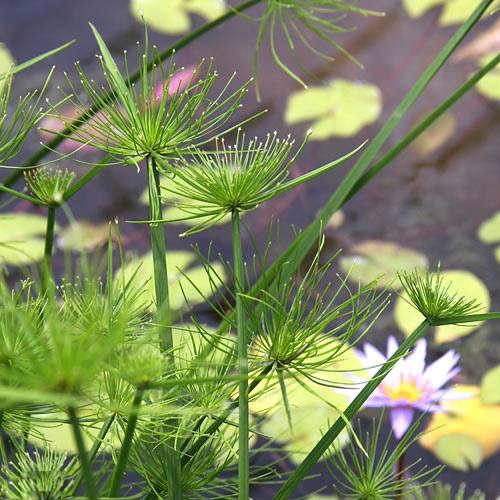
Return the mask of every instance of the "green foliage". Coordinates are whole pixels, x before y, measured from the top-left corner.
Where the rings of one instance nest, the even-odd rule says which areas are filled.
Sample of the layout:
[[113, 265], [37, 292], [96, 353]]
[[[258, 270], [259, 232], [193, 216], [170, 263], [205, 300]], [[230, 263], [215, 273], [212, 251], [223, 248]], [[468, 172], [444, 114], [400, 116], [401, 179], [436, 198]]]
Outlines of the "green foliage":
[[334, 137], [348, 137], [355, 136], [366, 126], [376, 122], [382, 111], [382, 96], [379, 88], [374, 85], [342, 79], [336, 79], [321, 87], [312, 87], [292, 93], [288, 99], [284, 119], [287, 124], [294, 125], [299, 123], [312, 121], [312, 127], [311, 140], [324, 140]]
[[425, 500], [429, 499], [436, 500], [485, 500], [485, 495], [478, 490], [474, 491], [470, 496], [466, 494], [466, 488], [465, 484], [461, 484], [456, 492], [454, 493], [451, 486], [439, 482], [434, 485], [424, 488], [420, 488], [411, 493], [406, 500]]

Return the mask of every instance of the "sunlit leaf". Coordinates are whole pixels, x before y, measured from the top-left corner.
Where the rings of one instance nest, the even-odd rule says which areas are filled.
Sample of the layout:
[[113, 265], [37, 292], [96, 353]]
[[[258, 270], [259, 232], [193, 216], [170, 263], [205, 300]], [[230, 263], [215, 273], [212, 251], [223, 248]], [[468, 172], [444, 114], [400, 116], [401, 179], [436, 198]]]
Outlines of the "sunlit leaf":
[[15, 62], [10, 52], [6, 46], [2, 43], [0, 41], [0, 75], [1, 75], [9, 71], [9, 70], [15, 63]]
[[419, 156], [426, 156], [431, 154], [447, 142], [452, 136], [456, 129], [456, 121], [453, 113], [447, 112], [441, 117], [414, 141], [412, 148]]
[[352, 247], [351, 252], [352, 256], [342, 256], [339, 263], [341, 268], [344, 273], [348, 274], [350, 280], [356, 283], [360, 282], [364, 285], [368, 284], [377, 279], [380, 287], [389, 287], [396, 290], [401, 288], [401, 284], [396, 278], [396, 272], [404, 270], [411, 270], [417, 268], [425, 269], [428, 264], [427, 258], [422, 254], [414, 250], [403, 247], [395, 243], [376, 240], [367, 240]]
[[426, 12], [434, 7], [442, 4], [444, 0], [403, 0], [403, 5], [408, 14], [412, 17], [419, 17], [426, 13]]
[[[500, 449], [500, 405], [485, 405], [481, 400], [479, 387], [471, 385], [456, 385], [453, 390], [463, 395], [465, 399], [449, 400], [441, 402], [446, 412], [433, 414], [425, 433], [420, 440], [421, 445], [436, 453], [436, 448], [443, 437], [456, 436], [464, 436], [478, 444], [483, 459], [490, 457]], [[469, 465], [477, 464], [479, 455], [467, 442], [461, 450], [459, 446], [455, 446], [457, 452], [465, 452]], [[443, 448], [447, 448], [441, 443], [440, 458], [445, 460], [450, 466], [455, 467], [462, 464], [461, 459], [451, 455], [447, 456], [443, 454]], [[462, 440], [462, 445], [466, 442]], [[460, 444], [455, 441], [455, 445]]]
[[480, 466], [483, 460], [482, 450], [479, 444], [473, 439], [465, 435], [459, 434], [451, 434], [442, 437], [436, 442], [434, 450], [437, 457], [443, 462], [458, 470], [465, 472], [476, 469]]
[[[451, 293], [455, 293], [459, 296], [463, 296], [469, 299], [476, 299], [478, 303], [482, 305], [481, 312], [487, 312], [490, 307], [490, 296], [487, 288], [483, 282], [475, 275], [465, 270], [450, 270], [441, 272], [444, 287], [449, 286]], [[420, 312], [415, 309], [408, 301], [407, 293], [403, 293], [397, 300], [395, 305], [394, 316], [397, 326], [408, 336], [424, 319]], [[435, 342], [440, 343], [449, 342], [461, 337], [469, 334], [476, 330], [482, 323], [478, 322], [465, 325], [446, 325], [440, 326], [435, 329]]]
[[191, 22], [190, 15], [195, 14], [209, 20], [211, 20], [223, 14], [226, 8], [225, 0], [168, 0], [168, 2], [161, 0], [131, 0], [130, 7], [133, 16], [140, 22], [144, 21], [152, 28], [160, 32], [170, 34], [177, 34], [186, 32], [191, 29]]
[[46, 227], [46, 217], [33, 214], [12, 212], [0, 214], [0, 267], [7, 265], [21, 266], [31, 264], [42, 259], [44, 252], [44, 241], [43, 237]]
[[[476, 84], [476, 88], [479, 93], [490, 99], [496, 100], [500, 100], [500, 67], [498, 66], [492, 70], [486, 75]], [[490, 61], [492, 57], [486, 56], [481, 59], [481, 64], [484, 65]]]
[[[187, 306], [183, 291], [191, 306], [204, 302], [204, 298], [200, 293], [210, 296], [212, 291], [210, 283], [203, 266], [193, 266], [197, 256], [193, 252], [179, 251], [169, 251], [167, 260], [170, 300], [170, 307], [175, 311], [184, 310]], [[153, 308], [155, 295], [153, 261], [150, 253], [137, 258], [132, 260], [119, 270], [115, 279], [127, 281], [133, 277], [132, 287], [145, 291], [141, 295], [142, 306]], [[224, 270], [222, 264], [214, 262], [213, 267], [218, 276], [224, 276]], [[195, 289], [190, 280], [198, 287], [199, 291]]]
[[313, 121], [311, 138], [317, 140], [325, 139], [336, 136], [343, 137], [353, 136], [366, 126], [376, 121], [382, 110], [382, 96], [379, 88], [374, 85], [360, 82], [341, 79], [336, 79], [323, 87], [313, 87], [293, 93], [289, 96], [285, 113], [285, 122], [291, 125], [307, 121]]
[[88, 221], [78, 221], [66, 227], [61, 229], [57, 241], [57, 245], [61, 248], [66, 250], [83, 251], [88, 251], [103, 245], [107, 243], [109, 236], [109, 223], [95, 224]]
[[486, 220], [479, 226], [477, 234], [480, 241], [486, 244], [496, 243], [500, 242], [500, 212], [497, 212], [491, 217]]
[[481, 383], [481, 399], [484, 404], [496, 404], [500, 403], [500, 365], [497, 366], [489, 370], [483, 377]]
[[[461, 23], [467, 19], [480, 4], [481, 0], [443, 0], [443, 8], [439, 22], [442, 26]], [[486, 16], [497, 8], [500, 4], [498, 0], [494, 2], [485, 15]]]

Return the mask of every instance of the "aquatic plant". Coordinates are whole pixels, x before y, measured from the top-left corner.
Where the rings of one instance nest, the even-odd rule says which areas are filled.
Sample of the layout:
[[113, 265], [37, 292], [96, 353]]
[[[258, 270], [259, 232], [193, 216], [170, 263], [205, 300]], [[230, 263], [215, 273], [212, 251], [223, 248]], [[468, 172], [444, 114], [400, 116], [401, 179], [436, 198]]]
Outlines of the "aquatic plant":
[[[13, 74], [53, 53], [46, 54], [0, 77], [0, 157], [3, 163], [14, 161], [30, 131], [45, 118], [45, 126], [54, 137], [20, 167], [0, 185], [2, 192], [47, 210], [42, 269], [21, 282], [0, 281], [0, 426], [16, 446], [9, 450], [0, 439], [2, 492], [6, 497], [67, 498], [135, 497], [154, 498], [249, 498], [253, 484], [280, 482], [276, 499], [289, 498], [319, 460], [328, 454], [341, 477], [337, 492], [359, 498], [396, 498], [427, 487], [434, 473], [408, 468], [392, 469], [414, 441], [416, 425], [410, 426], [411, 408], [435, 411], [445, 383], [456, 373], [457, 358], [452, 351], [426, 368], [424, 334], [432, 326], [499, 319], [500, 312], [479, 313], [476, 301], [455, 294], [435, 274], [422, 270], [400, 273], [401, 286], [424, 320], [400, 345], [390, 339], [387, 357], [366, 346], [362, 360], [371, 367], [368, 380], [350, 402], [332, 395], [352, 386], [353, 377], [366, 369], [353, 352], [389, 303], [377, 280], [350, 288], [347, 275], [332, 278], [336, 260], [324, 257], [324, 228], [334, 213], [494, 67], [500, 58], [493, 58], [383, 156], [377, 157], [396, 127], [494, 0], [483, 0], [425, 70], [372, 140], [336, 159], [294, 177], [291, 168], [308, 143], [271, 133], [258, 140], [243, 132], [250, 118], [238, 122], [236, 117], [252, 80], [232, 88], [235, 77], [221, 78], [212, 59], [187, 70], [175, 67], [173, 54], [216, 26], [260, 2], [248, 0], [190, 33], [163, 52], [150, 45], [148, 31], [138, 51], [138, 72], [130, 73], [127, 55], [118, 63], [100, 34], [92, 24], [103, 85], [88, 76], [78, 62], [75, 66], [76, 78], [67, 75], [62, 99], [40, 112], [36, 93], [12, 107], [8, 105]], [[148, 219], [132, 221], [149, 227], [151, 242], [148, 256], [154, 288], [153, 304], [148, 302], [140, 265], [129, 274], [117, 224], [110, 224], [105, 262], [98, 267], [83, 252], [73, 273], [69, 263], [64, 278], [52, 268], [57, 213], [74, 220], [66, 202], [104, 169], [132, 166], [146, 171]], [[296, 233], [288, 248], [270, 263], [271, 241], [251, 259], [244, 251], [243, 215], [359, 156], [310, 226]], [[309, 449], [297, 468], [285, 477], [276, 473], [282, 457], [254, 467], [252, 454], [272, 450], [251, 414], [252, 405], [266, 405], [266, 397], [285, 414], [287, 436], [293, 436], [301, 401], [293, 395], [297, 387], [328, 411], [321, 439]], [[265, 4], [257, 46], [269, 27], [273, 57], [284, 72], [294, 76], [277, 53], [273, 42], [278, 22], [291, 46], [290, 26], [312, 51], [303, 28], [337, 48], [338, 15], [374, 14], [349, 1], [286, 1], [268, 0]], [[229, 220], [232, 256], [217, 262], [197, 249], [204, 286], [189, 271], [194, 255], [170, 251], [165, 242], [165, 224], [189, 222], [183, 238]], [[381, 419], [367, 439], [351, 424], [364, 406], [391, 405], [397, 444], [382, 446], [382, 460], [377, 463]], [[108, 155], [80, 177], [42, 160], [69, 139], [79, 144], [70, 159], [79, 164], [78, 154], [88, 146]], [[194, 290], [214, 310], [217, 326], [205, 325], [193, 309], [180, 319], [170, 291], [180, 279], [187, 304]], [[64, 429], [71, 437], [73, 458], [51, 448], [50, 429]], [[163, 217], [164, 197], [176, 208], [176, 217]], [[27, 190], [12, 187], [24, 175]], [[65, 111], [67, 103], [75, 107], [76, 116]], [[30, 441], [42, 450], [30, 452]], [[340, 450], [349, 438], [349, 452]], [[39, 223], [30, 232], [40, 235]]]

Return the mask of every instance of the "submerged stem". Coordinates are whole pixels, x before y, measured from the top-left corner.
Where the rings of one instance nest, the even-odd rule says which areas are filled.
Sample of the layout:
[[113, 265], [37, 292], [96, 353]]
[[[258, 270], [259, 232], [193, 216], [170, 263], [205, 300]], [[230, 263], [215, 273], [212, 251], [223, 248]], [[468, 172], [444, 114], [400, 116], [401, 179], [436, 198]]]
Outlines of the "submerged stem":
[[116, 497], [122, 482], [132, 443], [137, 423], [139, 406], [140, 406], [143, 394], [142, 388], [137, 388], [132, 404], [131, 410], [127, 424], [123, 441], [122, 443], [118, 460], [113, 472], [109, 494], [111, 498]]
[[78, 454], [82, 471], [82, 475], [86, 486], [87, 499], [91, 500], [97, 500], [96, 490], [91, 465], [85, 446], [78, 417], [76, 411], [73, 407], [69, 407], [67, 411], [73, 434], [74, 439]]
[[247, 343], [242, 293], [244, 292], [244, 266], [242, 253], [240, 219], [239, 212], [235, 209], [232, 213], [232, 243], [233, 251], [234, 285], [236, 300], [236, 321], [238, 350], [239, 372], [240, 379], [239, 386], [239, 460], [238, 467], [239, 489], [239, 500], [247, 500], [249, 497], [249, 419], [248, 396], [248, 362]]
[[[154, 275], [155, 293], [157, 312], [157, 317], [159, 328], [160, 346], [162, 350], [166, 352], [173, 364], [173, 344], [171, 324], [171, 314], [169, 302], [169, 295], [168, 276], [166, 258], [166, 247], [164, 229], [162, 225], [157, 223], [151, 223], [150, 228]], [[159, 175], [154, 158], [150, 156], [147, 159], [149, 210], [150, 220], [162, 220], [162, 215]]]
[[55, 228], [55, 222], [56, 206], [48, 206], [47, 219], [45, 238], [44, 257], [42, 267], [42, 288], [44, 291], [48, 291], [52, 277], [52, 259]]

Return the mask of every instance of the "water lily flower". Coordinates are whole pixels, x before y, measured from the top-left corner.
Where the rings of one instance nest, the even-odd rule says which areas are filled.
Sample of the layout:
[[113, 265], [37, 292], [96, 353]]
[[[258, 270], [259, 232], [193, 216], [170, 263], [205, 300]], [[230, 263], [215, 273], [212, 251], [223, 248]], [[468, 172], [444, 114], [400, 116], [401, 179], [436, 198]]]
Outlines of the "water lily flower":
[[[390, 407], [391, 424], [395, 437], [399, 440], [408, 429], [412, 421], [416, 410], [435, 413], [445, 411], [440, 404], [444, 400], [457, 399], [462, 399], [468, 395], [460, 394], [450, 388], [443, 388], [461, 370], [457, 365], [460, 357], [455, 351], [451, 350], [429, 365], [426, 365], [426, 357], [427, 345], [424, 338], [417, 342], [413, 351], [406, 357], [399, 360], [366, 402], [364, 407]], [[387, 343], [387, 351], [386, 356], [369, 343], [364, 344], [363, 352], [356, 350], [356, 354], [366, 368], [369, 376], [373, 376], [377, 371], [394, 353], [398, 349], [398, 344], [395, 338], [390, 336]]]

